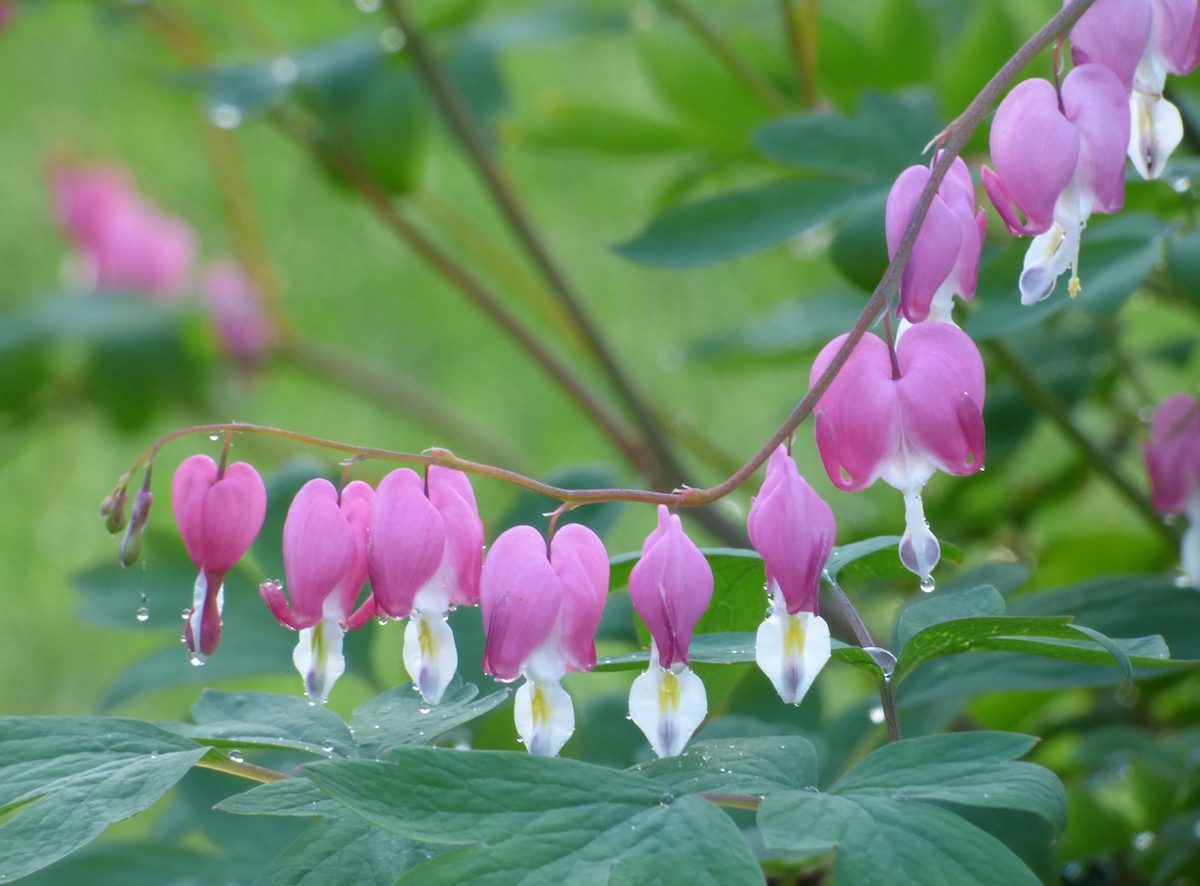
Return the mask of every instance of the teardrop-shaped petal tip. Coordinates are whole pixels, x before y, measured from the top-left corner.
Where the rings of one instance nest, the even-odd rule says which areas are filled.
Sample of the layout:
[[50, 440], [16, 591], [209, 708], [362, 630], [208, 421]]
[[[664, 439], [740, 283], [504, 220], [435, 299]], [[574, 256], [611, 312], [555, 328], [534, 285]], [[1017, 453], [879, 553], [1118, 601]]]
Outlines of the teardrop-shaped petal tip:
[[821, 617], [805, 612], [790, 615], [785, 612], [775, 611], [759, 626], [756, 637], [755, 658], [759, 667], [770, 680], [782, 700], [789, 704], [799, 704], [811, 687], [815, 679], [831, 655], [831, 643], [828, 625]]
[[432, 705], [439, 704], [457, 670], [458, 658], [454, 636], [445, 618], [438, 614], [425, 614], [414, 612], [405, 628], [403, 655], [404, 664], [415, 686], [426, 701]]
[[629, 703], [630, 717], [647, 738], [656, 754], [661, 758], [679, 755], [707, 714], [707, 696], [702, 680], [689, 668], [678, 666], [665, 670], [652, 658], [650, 668], [635, 679], [631, 688]]

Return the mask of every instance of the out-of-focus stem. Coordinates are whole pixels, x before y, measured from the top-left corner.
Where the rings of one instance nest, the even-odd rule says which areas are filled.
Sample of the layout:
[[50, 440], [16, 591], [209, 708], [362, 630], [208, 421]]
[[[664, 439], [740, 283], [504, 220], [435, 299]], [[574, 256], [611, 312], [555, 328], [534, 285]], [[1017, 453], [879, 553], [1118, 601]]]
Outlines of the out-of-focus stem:
[[225, 757], [215, 758], [204, 757], [196, 763], [196, 767], [218, 771], [238, 777], [262, 783], [267, 783], [284, 780], [290, 777], [283, 773], [253, 764], [236, 762]]
[[[836, 580], [826, 574], [824, 579], [832, 594], [853, 630], [861, 648], [876, 650], [882, 655], [883, 651], [876, 646], [867, 627], [856, 609]], [[895, 689], [892, 679], [892, 673], [881, 666], [879, 692], [890, 741], [897, 741], [901, 739], [901, 733]], [[885, 656], [888, 661], [894, 662], [894, 658], [889, 655]]]
[[316, 376], [362, 393], [390, 406], [447, 439], [454, 440], [466, 450], [478, 453], [481, 458], [520, 468], [521, 457], [511, 448], [451, 410], [447, 410], [420, 382], [393, 370], [383, 371], [354, 359], [319, 342], [294, 336], [280, 347], [280, 356]]
[[1053, 390], [1006, 345], [999, 341], [994, 340], [986, 343], [989, 353], [999, 362], [1028, 397], [1059, 429], [1071, 442], [1094, 471], [1100, 476], [1139, 513], [1153, 530], [1171, 545], [1177, 544], [1177, 540], [1172, 530], [1165, 525], [1146, 497], [1113, 467], [1111, 460], [1085, 435], [1072, 418], [1069, 411]]
[[784, 20], [790, 46], [798, 93], [805, 108], [813, 108], [817, 103], [817, 71], [819, 20], [819, 0], [779, 0], [781, 12]]
[[748, 63], [704, 15], [687, 0], [660, 0], [664, 6], [692, 31], [735, 76], [773, 113], [785, 113], [788, 109], [788, 104], [784, 97]]

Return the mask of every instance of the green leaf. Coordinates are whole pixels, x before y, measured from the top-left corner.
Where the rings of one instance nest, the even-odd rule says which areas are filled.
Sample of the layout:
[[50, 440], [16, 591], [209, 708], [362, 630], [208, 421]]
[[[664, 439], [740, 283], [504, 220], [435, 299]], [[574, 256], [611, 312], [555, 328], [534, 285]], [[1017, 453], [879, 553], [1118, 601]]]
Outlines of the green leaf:
[[238, 878], [238, 869], [229, 859], [208, 851], [156, 841], [110, 841], [106, 840], [78, 852], [21, 880], [22, 886], [58, 886], [87, 883], [127, 886], [196, 886], [207, 883], [235, 883]]
[[895, 803], [870, 797], [851, 797], [807, 792], [789, 792], [768, 795], [759, 810], [758, 822], [767, 847], [816, 854], [836, 848], [835, 875], [838, 882], [857, 883], [886, 882], [895, 886], [958, 886], [963, 883], [1037, 884], [1037, 878], [1005, 844], [949, 811], [930, 804], [918, 802]]
[[[509, 528], [519, 525], [532, 525], [545, 535], [549, 522], [548, 515], [556, 510], [562, 502], [528, 490], [521, 490], [511, 506], [490, 529], [494, 536]], [[620, 477], [609, 468], [601, 465], [585, 465], [563, 468], [545, 477], [543, 481], [550, 485], [571, 489], [616, 487], [620, 485]], [[557, 522], [558, 527], [572, 523], [583, 523], [603, 538], [613, 526], [623, 507], [620, 501], [586, 505], [564, 512]]]
[[1014, 761], [1032, 748], [1036, 740], [1028, 736], [996, 732], [968, 732], [933, 735], [886, 744], [870, 754], [829, 790], [833, 794], [896, 800], [929, 800], [951, 802], [971, 806], [992, 807], [1022, 810], [1042, 816], [1061, 830], [1066, 824], [1066, 795], [1063, 786], [1051, 771], [1035, 764]]
[[861, 297], [853, 293], [829, 293], [784, 303], [765, 316], [751, 318], [742, 326], [724, 330], [689, 345], [686, 352], [690, 359], [707, 362], [744, 362], [750, 364], [811, 355], [813, 350], [821, 347], [851, 327], [862, 311], [863, 303]]
[[437, 706], [427, 706], [409, 683], [396, 687], [362, 704], [355, 710], [351, 725], [361, 755], [375, 756], [395, 746], [425, 744], [453, 729], [485, 714], [507, 701], [511, 691], [506, 687], [479, 698], [478, 686], [463, 683], [456, 675]]
[[318, 755], [334, 753], [344, 755], [352, 752], [355, 746], [354, 736], [338, 716], [322, 706], [310, 704], [306, 698], [263, 692], [225, 692], [206, 690], [192, 707], [191, 715], [196, 725], [181, 730], [190, 737], [220, 747], [267, 747], [288, 748]]
[[306, 766], [306, 773], [331, 796], [371, 822], [410, 839], [468, 845], [416, 868], [401, 882], [476, 882], [495, 884], [537, 881], [695, 883], [761, 883], [761, 872], [733, 822], [711, 803], [694, 796], [675, 797], [645, 778], [565, 759], [536, 757], [522, 753], [404, 748], [393, 751], [390, 762], [334, 761]]
[[788, 179], [761, 186], [733, 190], [670, 209], [655, 219], [632, 239], [614, 248], [627, 259], [646, 265], [674, 268], [700, 267], [750, 255], [780, 244], [856, 206], [871, 190], [845, 182], [816, 179]]
[[261, 785], [226, 799], [217, 805], [217, 810], [241, 815], [318, 816], [322, 819], [314, 823], [267, 865], [256, 882], [260, 884], [298, 884], [350, 886], [359, 883], [391, 884], [404, 871], [428, 859], [432, 853], [430, 848], [378, 828], [349, 812], [305, 778], [297, 777]]
[[1179, 292], [1194, 304], [1200, 305], [1200, 229], [1187, 230], [1166, 238], [1166, 269], [1169, 280]]
[[802, 789], [817, 784], [817, 753], [811, 742], [797, 736], [765, 737], [695, 741], [680, 755], [637, 765], [630, 770], [676, 792], [722, 791], [735, 793], [764, 794], [781, 788]]
[[[805, 171], [837, 176], [848, 181], [871, 182], [885, 193], [898, 173], [908, 166], [921, 163], [922, 149], [941, 127], [931, 97], [927, 94], [915, 94], [903, 100], [874, 91], [863, 96], [857, 114], [852, 117], [830, 112], [817, 112], [787, 117], [761, 126], [755, 134], [755, 146], [768, 158]], [[879, 138], [879, 132], [887, 132], [887, 138]]]
[[886, 194], [881, 190], [877, 198], [867, 202], [841, 225], [830, 246], [830, 257], [835, 267], [851, 282], [866, 292], [872, 292], [883, 276], [889, 263], [885, 223]]
[[108, 825], [139, 812], [156, 802], [208, 751], [188, 740], [146, 723], [121, 719], [12, 717], [0, 719], [0, 813], [11, 813], [0, 825], [0, 882], [11, 881], [48, 865], [97, 837]]
[[902, 610], [897, 623], [898, 646], [903, 647], [915, 635], [926, 628], [945, 621], [976, 616], [1003, 616], [1005, 609], [1004, 599], [995, 588], [984, 585], [972, 589], [949, 593], [945, 592], [917, 598]]
[[[755, 632], [724, 632], [707, 634], [694, 634], [690, 649], [691, 662], [709, 664], [732, 664], [751, 663], [755, 661]], [[635, 652], [598, 659], [595, 671], [633, 670], [645, 667], [649, 661], [648, 649]], [[831, 639], [833, 657], [849, 663], [866, 667], [877, 674], [878, 668], [860, 647], [848, 645], [836, 639]]]

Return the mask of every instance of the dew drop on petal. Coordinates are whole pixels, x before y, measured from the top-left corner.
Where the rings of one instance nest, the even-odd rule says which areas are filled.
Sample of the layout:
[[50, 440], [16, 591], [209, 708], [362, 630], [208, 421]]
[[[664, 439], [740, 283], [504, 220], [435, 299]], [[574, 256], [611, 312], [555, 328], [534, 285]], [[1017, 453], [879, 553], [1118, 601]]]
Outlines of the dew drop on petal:
[[934, 579], [930, 576], [926, 576], [920, 580], [919, 586], [921, 591], [925, 593], [930, 593], [934, 591], [936, 587]]
[[389, 622], [388, 617], [384, 616], [378, 616], [377, 623], [381, 626], [386, 626]]
[[882, 706], [874, 706], [869, 711], [868, 715], [871, 722], [876, 725], [879, 725], [883, 723], [885, 719], [885, 715]]
[[145, 622], [149, 620], [150, 614], [148, 607], [142, 606], [136, 610], [136, 619], [140, 622]]
[[236, 763], [244, 763], [244, 757], [241, 751], [236, 749], [233, 749], [227, 752], [227, 757], [232, 761]]
[[206, 658], [202, 654], [193, 652], [190, 657], [190, 662], [192, 666], [197, 667], [204, 666]]
[[418, 708], [418, 712], [421, 714], [429, 714], [433, 708], [427, 703], [422, 703]]
[[320, 746], [322, 751], [327, 754], [332, 754], [334, 749], [334, 745], [332, 741], [326, 740]]

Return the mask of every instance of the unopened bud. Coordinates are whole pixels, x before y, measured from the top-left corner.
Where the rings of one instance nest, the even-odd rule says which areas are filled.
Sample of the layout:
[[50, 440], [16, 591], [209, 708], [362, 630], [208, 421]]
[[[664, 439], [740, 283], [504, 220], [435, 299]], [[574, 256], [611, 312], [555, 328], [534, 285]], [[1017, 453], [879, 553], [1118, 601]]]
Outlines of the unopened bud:
[[119, 561], [123, 567], [128, 568], [138, 559], [142, 548], [145, 527], [147, 523], [153, 498], [152, 492], [143, 488], [136, 493], [129, 522], [122, 540], [119, 553]]
[[122, 486], [109, 493], [102, 502], [99, 514], [105, 521], [107, 531], [113, 535], [119, 532], [125, 527], [127, 518], [126, 507], [127, 497], [126, 488]]

